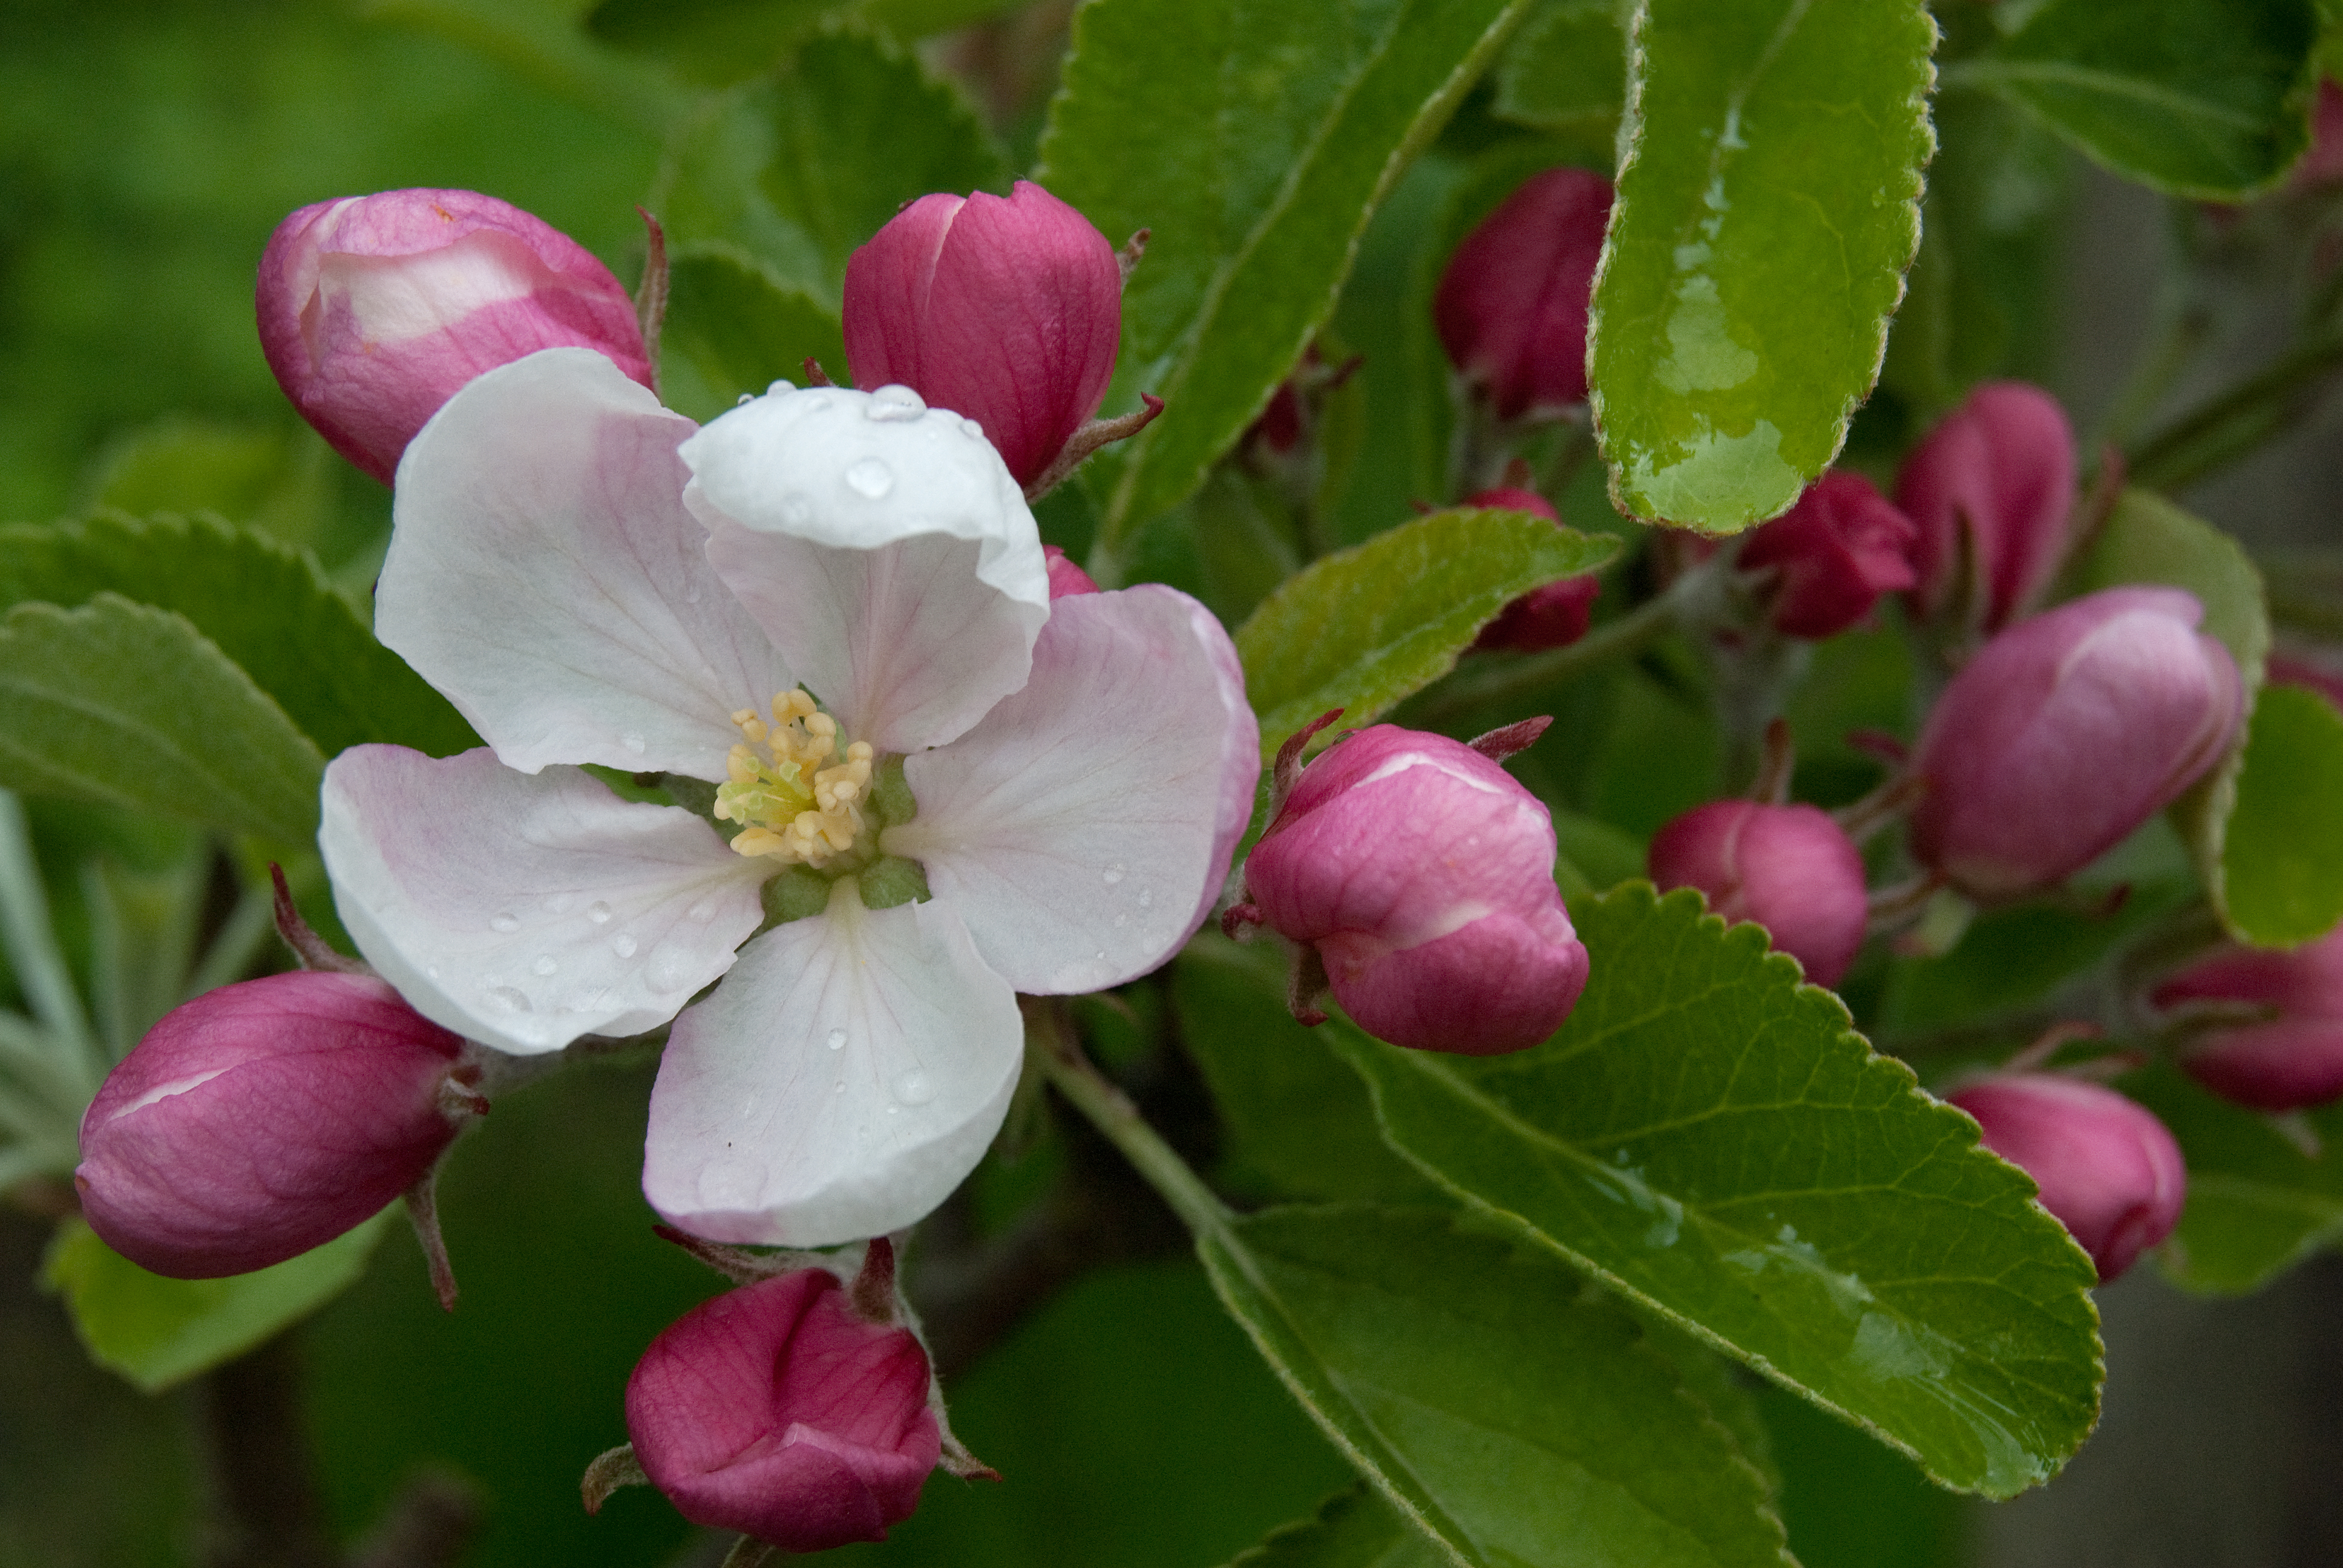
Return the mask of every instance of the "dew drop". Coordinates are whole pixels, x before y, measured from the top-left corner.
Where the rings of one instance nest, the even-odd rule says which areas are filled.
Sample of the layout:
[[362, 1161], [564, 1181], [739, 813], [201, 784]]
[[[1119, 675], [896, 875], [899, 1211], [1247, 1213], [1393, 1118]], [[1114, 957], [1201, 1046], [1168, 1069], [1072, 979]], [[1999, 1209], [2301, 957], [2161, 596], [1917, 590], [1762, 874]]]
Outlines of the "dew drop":
[[847, 1042], [847, 1032], [841, 1029], [832, 1029], [828, 1033], [826, 1040], [827, 1049], [833, 1050], [839, 1050], [843, 1049]]
[[1111, 886], [1119, 883], [1124, 879], [1125, 871], [1123, 865], [1119, 862], [1109, 866], [1103, 872], [1103, 883]]
[[899, 422], [916, 419], [926, 414], [927, 405], [915, 390], [902, 385], [889, 385], [873, 392], [865, 406], [866, 417], [875, 422]]
[[518, 929], [519, 921], [517, 916], [509, 912], [500, 912], [492, 918], [489, 923], [493, 930], [500, 933], [511, 933]]
[[827, 393], [812, 392], [802, 402], [803, 411], [808, 414], [817, 414], [828, 411], [832, 404], [832, 399]]
[[532, 972], [540, 977], [550, 977], [558, 971], [559, 966], [556, 959], [550, 954], [540, 954], [532, 963]]
[[629, 733], [622, 737], [621, 743], [627, 751], [635, 755], [641, 755], [647, 750], [647, 743], [645, 738], [638, 733]]
[[842, 1095], [846, 1090], [846, 1083], [841, 1081], [834, 1085], [833, 1094]]
[[785, 379], [777, 379], [769, 384], [767, 390], [767, 396], [778, 396], [794, 392], [796, 388], [793, 383]]
[[1095, 960], [1106, 960], [1107, 954], [1104, 950], [1098, 950], [1094, 955]]
[[971, 440], [981, 441], [987, 439], [981, 424], [975, 419], [963, 417], [960, 426], [961, 432]]
[[687, 587], [685, 596], [686, 603], [695, 605], [701, 601], [702, 592], [701, 588], [696, 583]]
[[754, 401], [754, 394], [743, 393], [736, 399], [736, 407], [745, 407]]
[[1145, 909], [1151, 906], [1152, 899], [1151, 890], [1142, 890], [1139, 892], [1137, 900], [1141, 908]]
[[597, 900], [588, 906], [587, 912], [589, 920], [598, 925], [606, 924], [611, 920], [613, 911], [606, 901]]
[[689, 919], [703, 923], [712, 920], [717, 912], [717, 907], [714, 900], [702, 900], [692, 905], [688, 911]]
[[845, 471], [844, 479], [847, 486], [860, 495], [874, 500], [883, 498], [890, 492], [894, 483], [894, 474], [886, 463], [875, 457], [866, 457], [855, 463]]
[[694, 968], [690, 953], [679, 945], [669, 944], [655, 950], [649, 962], [645, 976], [646, 981], [654, 991], [670, 992], [682, 988], [689, 980]]
[[900, 1074], [890, 1086], [895, 1098], [905, 1104], [916, 1106], [928, 1103], [935, 1098], [935, 1085], [923, 1070], [911, 1070]]
[[793, 491], [784, 496], [779, 504], [779, 511], [784, 521], [792, 526], [802, 526], [809, 522], [814, 515], [814, 508], [810, 498], [801, 492]]
[[439, 969], [435, 965], [426, 967], [425, 972], [427, 980], [436, 980], [439, 979]]
[[638, 940], [630, 934], [622, 932], [613, 938], [610, 945], [614, 952], [621, 959], [628, 959], [634, 956], [638, 949]]
[[557, 893], [546, 896], [540, 901], [541, 910], [548, 913], [558, 915], [566, 911], [572, 901], [572, 896], [567, 893]]
[[485, 1000], [498, 1010], [512, 1013], [530, 1011], [530, 1004], [527, 996], [518, 989], [503, 986], [491, 986], [485, 989]]

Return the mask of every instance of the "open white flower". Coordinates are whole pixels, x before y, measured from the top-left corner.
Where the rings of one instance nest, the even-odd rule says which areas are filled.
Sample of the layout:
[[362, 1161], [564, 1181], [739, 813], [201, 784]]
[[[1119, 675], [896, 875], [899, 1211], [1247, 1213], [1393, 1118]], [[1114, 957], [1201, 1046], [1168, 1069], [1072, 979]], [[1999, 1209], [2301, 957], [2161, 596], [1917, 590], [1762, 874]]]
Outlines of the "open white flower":
[[[1049, 602], [1044, 555], [1017, 487], [977, 427], [903, 390], [776, 389], [698, 431], [591, 351], [554, 348], [488, 373], [465, 387], [415, 438], [398, 469], [394, 539], [377, 588], [378, 634], [465, 712], [488, 747], [441, 760], [386, 745], [353, 748], [327, 769], [321, 842], [342, 918], [366, 956], [427, 1018], [507, 1051], [528, 1054], [675, 1021], [652, 1097], [644, 1187], [654, 1208], [684, 1229], [718, 1241], [816, 1246], [884, 1232], [924, 1215], [973, 1167], [1001, 1123], [1022, 1060], [1015, 992], [1071, 994], [1116, 984], [1160, 965], [1202, 920], [1248, 817], [1258, 771], [1257, 732], [1227, 635], [1195, 601], [1159, 585]], [[690, 809], [625, 800], [577, 763], [708, 780], [734, 840]]]

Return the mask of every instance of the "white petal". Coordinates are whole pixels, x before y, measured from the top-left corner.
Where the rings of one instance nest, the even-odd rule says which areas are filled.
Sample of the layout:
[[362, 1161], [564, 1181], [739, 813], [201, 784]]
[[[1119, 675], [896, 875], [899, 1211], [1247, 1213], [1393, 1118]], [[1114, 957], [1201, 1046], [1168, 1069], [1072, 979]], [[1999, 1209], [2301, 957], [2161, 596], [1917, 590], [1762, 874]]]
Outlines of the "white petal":
[[377, 633], [457, 705], [507, 766], [532, 773], [551, 763], [597, 763], [633, 770], [663, 769], [720, 781], [729, 748], [740, 739], [729, 716], [742, 708], [763, 708], [794, 682], [786, 664], [707, 561], [705, 532], [680, 503], [689, 475], [675, 449], [695, 428], [593, 350], [547, 349], [476, 377], [447, 403], [411, 443], [397, 470], [394, 535], [377, 592]]
[[683, 809], [623, 801], [590, 775], [565, 767], [529, 776], [503, 767], [485, 748], [438, 760], [402, 748], [369, 744], [344, 751], [326, 770], [319, 840], [341, 918], [364, 955], [422, 1014], [456, 1031], [517, 1054], [557, 1050], [586, 1033], [627, 1035], [659, 1026], [732, 965], [736, 949], [763, 920], [759, 885], [769, 866], [737, 856], [704, 820]]
[[1194, 930], [1215, 900], [1251, 812], [1259, 772], [1258, 733], [1233, 647], [1212, 613], [1176, 589], [1146, 586], [1058, 600], [1036, 647], [1032, 678], [960, 741], [904, 761], [919, 816], [885, 835], [886, 850], [922, 861], [934, 897], [960, 912], [986, 961], [1021, 991], [1040, 994], [1083, 992], [1119, 983], [1157, 967]]
[[816, 1247], [880, 1234], [920, 1220], [942, 1201], [977, 1163], [1001, 1123], [1022, 1062], [1021, 1025], [1011, 988], [980, 961], [959, 918], [934, 901], [869, 911], [848, 881], [823, 914], [783, 924], [749, 944], [723, 986], [676, 1020], [651, 1097], [643, 1190], [653, 1207], [674, 1224], [713, 1241]]
[[1050, 611], [1046, 563], [1032, 517], [998, 455], [973, 424], [944, 410], [929, 410], [903, 387], [866, 394], [835, 387], [775, 392], [718, 417], [680, 448], [693, 477], [684, 499], [708, 528], [709, 560], [813, 693], [838, 717], [848, 738], [870, 741], [880, 752], [910, 750], [955, 739], [1028, 677], [1034, 638]]

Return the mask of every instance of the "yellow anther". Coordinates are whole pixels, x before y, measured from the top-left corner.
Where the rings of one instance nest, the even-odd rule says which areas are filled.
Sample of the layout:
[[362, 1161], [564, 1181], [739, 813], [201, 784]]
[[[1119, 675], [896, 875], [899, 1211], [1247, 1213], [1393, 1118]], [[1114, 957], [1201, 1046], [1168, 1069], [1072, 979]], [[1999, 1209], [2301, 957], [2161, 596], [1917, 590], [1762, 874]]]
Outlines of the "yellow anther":
[[771, 725], [747, 709], [730, 716], [749, 744], [734, 745], [727, 758], [728, 782], [719, 787], [714, 816], [743, 825], [731, 846], [743, 856], [769, 856], [818, 867], [855, 847], [865, 825], [856, 803], [868, 792], [876, 756], [869, 743], [856, 742], [839, 751], [837, 720], [817, 709], [809, 695], [799, 689], [774, 696]]

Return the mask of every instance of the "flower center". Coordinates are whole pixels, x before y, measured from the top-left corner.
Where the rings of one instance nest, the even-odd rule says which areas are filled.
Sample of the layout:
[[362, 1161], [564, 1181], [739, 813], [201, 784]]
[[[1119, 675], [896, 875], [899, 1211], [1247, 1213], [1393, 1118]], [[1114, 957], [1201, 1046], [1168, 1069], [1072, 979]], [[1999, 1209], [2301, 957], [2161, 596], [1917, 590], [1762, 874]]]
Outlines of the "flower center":
[[713, 816], [742, 825], [730, 844], [737, 853], [818, 868], [854, 849], [865, 828], [860, 803], [869, 792], [874, 764], [873, 748], [859, 740], [840, 749], [837, 720], [817, 709], [812, 699], [800, 688], [775, 696], [770, 725], [749, 709], [730, 715], [745, 737], [728, 755], [729, 781], [718, 787]]

